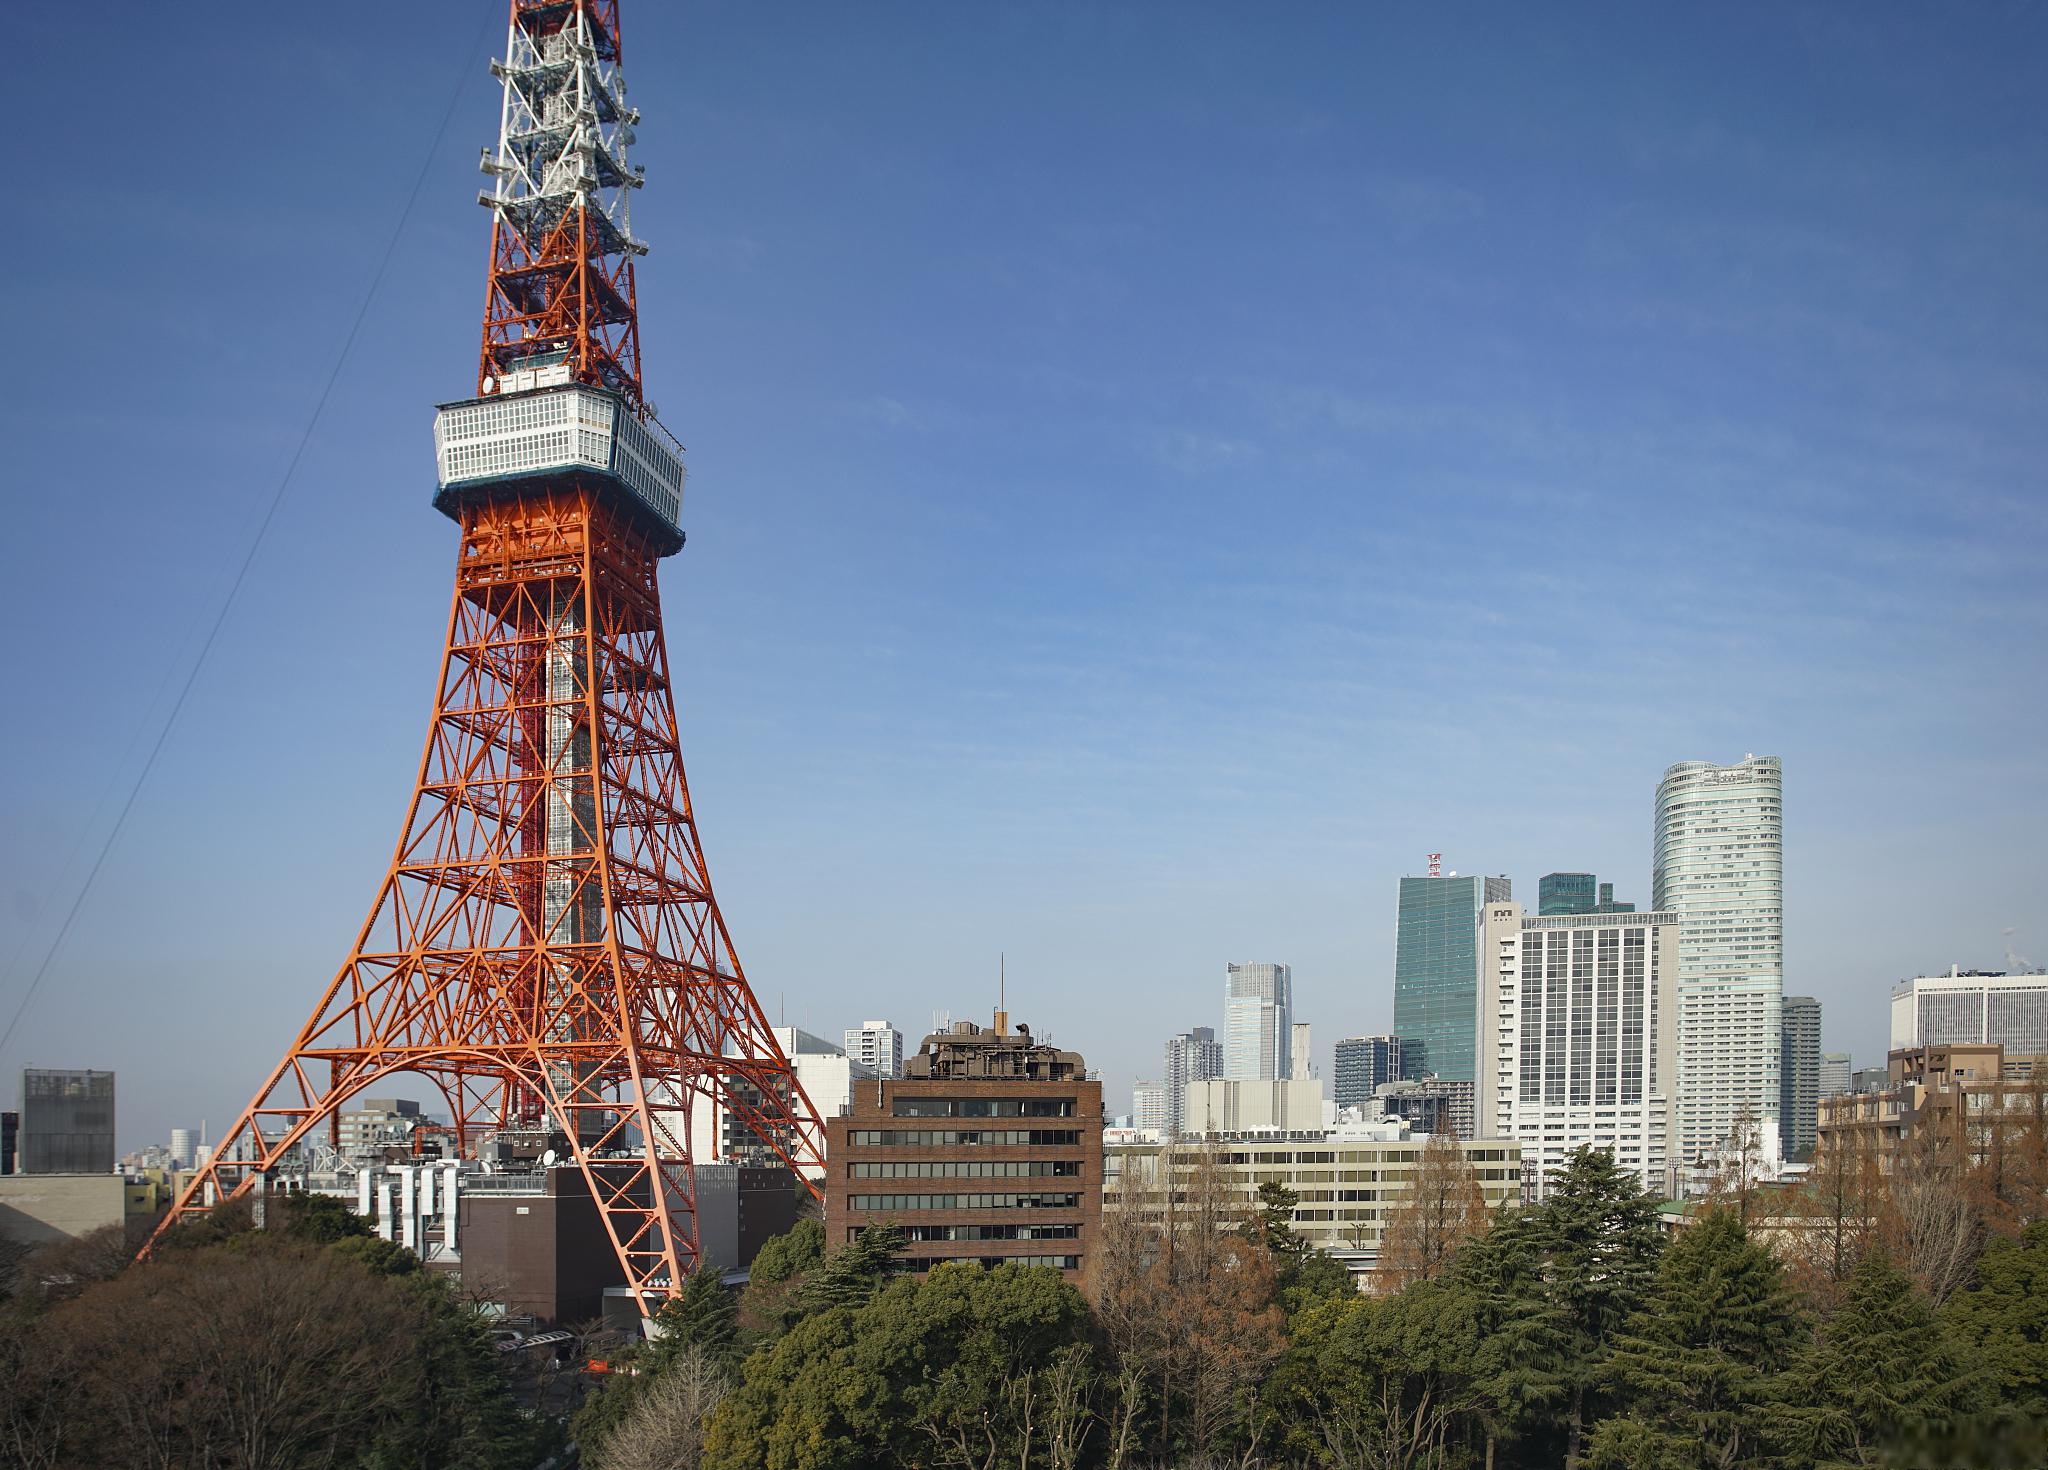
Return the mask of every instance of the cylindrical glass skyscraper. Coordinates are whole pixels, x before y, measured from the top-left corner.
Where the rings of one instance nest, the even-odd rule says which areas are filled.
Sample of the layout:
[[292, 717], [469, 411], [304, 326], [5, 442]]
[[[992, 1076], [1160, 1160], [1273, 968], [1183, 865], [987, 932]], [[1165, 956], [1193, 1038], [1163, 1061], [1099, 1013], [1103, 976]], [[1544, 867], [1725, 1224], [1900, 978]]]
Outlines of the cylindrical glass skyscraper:
[[1689, 1164], [1722, 1147], [1745, 1112], [1758, 1128], [1758, 1142], [1775, 1155], [1779, 1136], [1781, 1020], [1783, 962], [1782, 771], [1778, 758], [1749, 756], [1739, 763], [1682, 762], [1667, 769], [1656, 794], [1652, 908], [1680, 914], [1677, 1157]]

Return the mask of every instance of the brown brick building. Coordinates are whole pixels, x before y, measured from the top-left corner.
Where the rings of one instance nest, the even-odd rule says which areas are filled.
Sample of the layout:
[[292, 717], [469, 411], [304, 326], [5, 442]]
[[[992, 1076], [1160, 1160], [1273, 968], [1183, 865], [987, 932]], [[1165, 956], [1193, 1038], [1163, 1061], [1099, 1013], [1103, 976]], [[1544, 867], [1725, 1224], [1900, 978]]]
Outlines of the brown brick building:
[[1012, 1029], [1000, 1011], [993, 1029], [966, 1022], [927, 1037], [898, 1080], [858, 1080], [850, 1115], [827, 1119], [827, 1243], [836, 1249], [873, 1222], [891, 1224], [903, 1231], [908, 1268], [921, 1272], [941, 1260], [970, 1260], [993, 1266], [1006, 1261], [1057, 1267], [1077, 1283], [1085, 1277], [1099, 1231], [1102, 1194], [1102, 1101], [1100, 1081], [1088, 1076], [1081, 1055], [1037, 1042], [1022, 1023]]

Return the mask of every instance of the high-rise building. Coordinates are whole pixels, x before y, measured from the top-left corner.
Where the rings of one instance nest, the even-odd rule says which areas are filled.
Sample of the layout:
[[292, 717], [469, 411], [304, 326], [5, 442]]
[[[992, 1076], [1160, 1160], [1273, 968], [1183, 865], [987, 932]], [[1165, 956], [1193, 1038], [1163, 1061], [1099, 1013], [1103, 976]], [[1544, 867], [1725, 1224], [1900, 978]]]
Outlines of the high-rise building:
[[[829, 1119], [849, 1112], [856, 1082], [874, 1077], [873, 1071], [824, 1038], [795, 1027], [779, 1026], [771, 1030], [796, 1080], [819, 1118]], [[698, 1095], [691, 1101], [691, 1147], [699, 1156], [733, 1162], [750, 1167], [768, 1167], [779, 1161], [769, 1146], [754, 1133], [745, 1116], [725, 1099]], [[730, 1100], [760, 1109], [760, 1090], [747, 1078], [737, 1074], [725, 1080]], [[803, 1166], [812, 1178], [823, 1173], [814, 1166]], [[669, 1114], [671, 1129], [676, 1127], [675, 1115]]]
[[1484, 947], [1488, 962], [1486, 1002], [1482, 1007], [1479, 1047], [1489, 1066], [1476, 1097], [1478, 1137], [1515, 1138], [1539, 1199], [1572, 1150], [1586, 1145], [1605, 1150], [1646, 1189], [1663, 1189], [1670, 1161], [1678, 999], [1679, 919], [1671, 913], [1528, 915], [1517, 903], [1488, 904]]
[[1820, 1060], [1818, 1096], [1822, 1098], [1832, 1097], [1853, 1091], [1853, 1073], [1851, 1057], [1849, 1053], [1823, 1053]]
[[1781, 1019], [1780, 1106], [1780, 1135], [1783, 1155], [1788, 1161], [1809, 1159], [1815, 1144], [1820, 1086], [1821, 1003], [1812, 996], [1788, 996], [1782, 998]]
[[1768, 1153], [1776, 1154], [1780, 1102], [1781, 1002], [1783, 967], [1782, 768], [1776, 757], [1749, 757], [1727, 767], [1697, 760], [1668, 768], [1656, 794], [1652, 908], [1680, 916], [1677, 1120], [1677, 1163], [1694, 1164], [1722, 1147], [1745, 1117], [1757, 1124]]
[[168, 1153], [178, 1168], [193, 1168], [197, 1139], [196, 1131], [188, 1128], [171, 1128], [169, 1136]]
[[1314, 1062], [1311, 1023], [1296, 1021], [1291, 1024], [1291, 1037], [1290, 1046], [1291, 1068], [1289, 1077], [1293, 1079], [1310, 1079], [1318, 1075]]
[[1164, 1119], [1161, 1126], [1169, 1137], [1177, 1137], [1184, 1128], [1188, 1088], [1191, 1084], [1219, 1077], [1224, 1074], [1224, 1049], [1211, 1027], [1197, 1027], [1169, 1038], [1165, 1045], [1162, 1085], [1164, 1090]]
[[1510, 900], [1512, 887], [1507, 877], [1449, 876], [1400, 879], [1395, 968], [1395, 1032], [1401, 1038], [1403, 1076], [1417, 1079], [1427, 1072], [1445, 1080], [1473, 1081], [1480, 981], [1480, 931], [1485, 904]]
[[1292, 1003], [1290, 967], [1284, 964], [1260, 963], [1226, 965], [1224, 1061], [1224, 1076], [1246, 1080], [1285, 1080], [1292, 1075]]
[[2048, 973], [2016, 974], [1965, 970], [1952, 966], [1948, 974], [1901, 981], [1891, 992], [1891, 1049], [1976, 1043], [2001, 1045], [2008, 1060], [2048, 1055]]
[[18, 1172], [25, 1174], [105, 1174], [115, 1169], [115, 1074], [107, 1070], [24, 1069], [18, 1140]]
[[1179, 1130], [1169, 1128], [1168, 1094], [1165, 1085], [1160, 1081], [1142, 1080], [1134, 1084], [1131, 1123], [1133, 1128], [1155, 1130], [1163, 1136]]
[[1376, 1091], [1372, 1116], [1401, 1120], [1419, 1134], [1454, 1133], [1460, 1140], [1476, 1136], [1476, 1084], [1426, 1076], [1415, 1079], [1400, 1079], [1382, 1084]]
[[1592, 911], [1596, 901], [1596, 875], [1588, 872], [1553, 872], [1542, 875], [1538, 885], [1538, 913], [1543, 916], [1587, 913]]
[[1370, 1104], [1378, 1086], [1403, 1076], [1400, 1039], [1389, 1034], [1343, 1038], [1335, 1044], [1333, 1094], [1337, 1108], [1364, 1108]]
[[1591, 913], [1627, 913], [1636, 911], [1633, 902], [1616, 902], [1613, 895], [1614, 883], [1599, 882], [1595, 874], [1576, 872], [1555, 872], [1543, 875], [1539, 882], [1538, 916], [1555, 916]]
[[1103, 1129], [1101, 1082], [1088, 1078], [1082, 1056], [1040, 1042], [1000, 1014], [992, 1030], [964, 1021], [926, 1039], [897, 1082], [858, 1081], [850, 1116], [828, 1118], [826, 1233], [835, 1250], [871, 1224], [891, 1224], [902, 1232], [902, 1269], [921, 1273], [944, 1259], [1053, 1266], [1078, 1281], [1090, 1265], [1101, 1209]]
[[865, 1020], [856, 1028], [848, 1028], [844, 1034], [846, 1056], [868, 1069], [875, 1077], [893, 1079], [901, 1076], [903, 1041], [902, 1033], [886, 1020]]

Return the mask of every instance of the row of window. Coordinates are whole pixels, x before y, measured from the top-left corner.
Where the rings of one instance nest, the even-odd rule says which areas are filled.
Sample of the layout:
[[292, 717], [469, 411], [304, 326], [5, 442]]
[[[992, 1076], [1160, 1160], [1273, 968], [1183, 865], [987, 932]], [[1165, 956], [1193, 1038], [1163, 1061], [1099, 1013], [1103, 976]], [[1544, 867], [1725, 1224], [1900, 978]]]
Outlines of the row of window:
[[[1062, 1270], [1080, 1270], [1080, 1259], [1078, 1255], [1033, 1255], [1021, 1256], [982, 1257], [978, 1263], [989, 1270], [1006, 1264], [1024, 1267], [1050, 1267]], [[936, 1266], [961, 1258], [913, 1258], [898, 1262], [898, 1269], [914, 1272], [925, 1272]]]
[[[902, 1236], [909, 1241], [985, 1241], [1078, 1239], [1079, 1224], [960, 1224], [914, 1225], [901, 1227]], [[856, 1239], [862, 1231], [857, 1227], [848, 1227], [848, 1241]]]
[[849, 1196], [849, 1209], [873, 1212], [888, 1212], [910, 1210], [972, 1210], [1014, 1208], [1023, 1209], [1078, 1209], [1080, 1200], [1079, 1193], [1040, 1193], [1007, 1192], [1001, 1193], [947, 1194], [870, 1194]]
[[892, 1100], [892, 1115], [900, 1117], [1075, 1117], [1076, 1103], [1075, 1098], [966, 1098], [898, 1097]]
[[1077, 1160], [913, 1160], [907, 1161], [858, 1162], [850, 1164], [848, 1177], [860, 1179], [939, 1178], [978, 1178], [1052, 1176], [1079, 1176], [1082, 1164]]
[[1079, 1146], [1079, 1130], [1013, 1129], [958, 1130], [952, 1129], [849, 1130], [849, 1142], [855, 1146], [882, 1147], [924, 1146]]

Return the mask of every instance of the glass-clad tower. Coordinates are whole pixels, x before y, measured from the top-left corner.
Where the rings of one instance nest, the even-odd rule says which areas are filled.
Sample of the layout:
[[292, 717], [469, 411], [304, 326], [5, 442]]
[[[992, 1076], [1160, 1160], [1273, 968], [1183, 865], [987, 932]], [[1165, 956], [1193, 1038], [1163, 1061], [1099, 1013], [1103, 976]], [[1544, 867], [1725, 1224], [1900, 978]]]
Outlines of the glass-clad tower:
[[1807, 1160], [1816, 1145], [1821, 1063], [1822, 1011], [1820, 1000], [1809, 996], [1782, 997], [1781, 1018], [1780, 1134], [1784, 1156], [1789, 1160]]
[[1231, 963], [1226, 966], [1224, 1077], [1245, 1080], [1284, 1080], [1292, 1076], [1292, 1006], [1290, 966], [1271, 963]]
[[1778, 1143], [1781, 1081], [1783, 948], [1782, 769], [1778, 758], [1749, 756], [1739, 763], [1684, 762], [1669, 767], [1656, 790], [1652, 908], [1680, 914], [1678, 1077], [1678, 1159], [1693, 1164], [1731, 1138], [1739, 1118], [1749, 1115], [1769, 1147]]
[[1410, 1079], [1432, 1074], [1449, 1081], [1475, 1082], [1474, 1061], [1478, 1015], [1480, 936], [1483, 905], [1511, 899], [1511, 883], [1506, 877], [1452, 876], [1400, 879], [1395, 970], [1395, 1033], [1400, 1037], [1402, 1074]]

